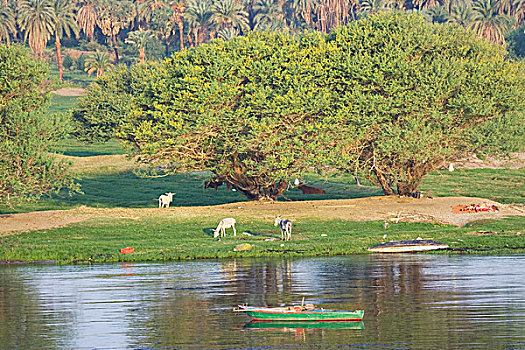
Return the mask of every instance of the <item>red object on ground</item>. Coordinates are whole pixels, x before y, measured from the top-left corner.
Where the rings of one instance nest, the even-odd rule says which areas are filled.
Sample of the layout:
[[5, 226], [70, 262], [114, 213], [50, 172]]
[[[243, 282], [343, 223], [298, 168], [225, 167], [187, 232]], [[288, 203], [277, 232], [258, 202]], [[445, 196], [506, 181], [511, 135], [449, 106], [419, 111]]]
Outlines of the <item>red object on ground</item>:
[[462, 213], [472, 213], [481, 212], [496, 211], [500, 210], [494, 205], [489, 204], [486, 202], [484, 203], [479, 205], [475, 204], [465, 205], [453, 205], [452, 208], [452, 212], [457, 214]]
[[127, 248], [122, 248], [120, 251], [121, 254], [127, 254], [134, 253], [134, 248], [132, 247], [125, 247]]

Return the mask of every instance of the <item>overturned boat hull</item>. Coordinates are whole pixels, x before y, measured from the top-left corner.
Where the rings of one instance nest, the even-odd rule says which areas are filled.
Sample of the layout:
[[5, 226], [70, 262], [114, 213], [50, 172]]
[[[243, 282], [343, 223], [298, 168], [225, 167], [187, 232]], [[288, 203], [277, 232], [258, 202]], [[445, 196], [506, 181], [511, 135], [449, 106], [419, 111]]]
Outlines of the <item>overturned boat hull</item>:
[[448, 245], [443, 243], [431, 240], [421, 240], [416, 240], [394, 241], [381, 244], [368, 248], [368, 251], [372, 252], [383, 253], [398, 253], [415, 252], [436, 250], [443, 249], [447, 249], [450, 247]]

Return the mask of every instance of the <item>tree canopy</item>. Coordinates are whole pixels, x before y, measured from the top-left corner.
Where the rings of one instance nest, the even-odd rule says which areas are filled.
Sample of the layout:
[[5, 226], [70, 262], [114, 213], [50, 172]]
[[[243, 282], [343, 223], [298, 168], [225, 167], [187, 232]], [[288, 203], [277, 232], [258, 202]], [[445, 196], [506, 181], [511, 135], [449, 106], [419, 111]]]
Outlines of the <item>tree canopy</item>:
[[[524, 67], [504, 60], [504, 51], [476, 37], [459, 26], [428, 24], [419, 16], [393, 13], [376, 15], [338, 28], [328, 36], [318, 33], [305, 33], [299, 36], [264, 33], [254, 33], [225, 42], [220, 40], [177, 54], [164, 62], [137, 65], [129, 69], [123, 67], [95, 82], [74, 116], [80, 122], [79, 135], [86, 138], [117, 137], [126, 142], [146, 163], [166, 165], [176, 171], [211, 170], [219, 180], [230, 182], [250, 199], [275, 198], [284, 191], [290, 178], [298, 176], [309, 167], [320, 169], [367, 170], [387, 194], [409, 194], [416, 190], [422, 177], [445, 161], [469, 152], [484, 149], [497, 150], [491, 140], [515, 139], [524, 128], [515, 122], [523, 115], [525, 86]], [[515, 127], [508, 130], [498, 126], [497, 119]]]
[[[515, 126], [520, 117], [511, 111], [519, 111], [522, 118], [525, 99], [525, 78], [523, 65], [506, 61], [504, 50], [476, 37], [472, 33], [454, 25], [428, 24], [421, 17], [395, 14], [379, 15], [338, 28], [328, 37], [328, 41], [337, 45], [326, 69], [330, 72], [329, 89], [338, 95], [338, 111], [346, 115], [346, 122], [360, 131], [359, 154], [360, 168], [368, 170], [387, 193], [411, 194], [417, 187], [423, 176], [443, 163], [469, 152], [479, 153], [489, 149], [493, 152], [515, 142], [520, 132]], [[521, 126], [521, 136], [525, 130]]]
[[75, 188], [71, 175], [67, 169], [67, 164], [63, 162], [58, 162], [47, 152], [51, 143], [61, 138], [66, 132], [67, 121], [65, 117], [59, 117], [51, 118], [43, 114], [41, 110], [47, 99], [43, 82], [47, 75], [47, 68], [41, 61], [30, 58], [28, 50], [18, 45], [7, 46], [0, 43], [0, 200], [9, 202], [14, 199], [37, 197], [47, 193], [55, 192], [64, 187]]

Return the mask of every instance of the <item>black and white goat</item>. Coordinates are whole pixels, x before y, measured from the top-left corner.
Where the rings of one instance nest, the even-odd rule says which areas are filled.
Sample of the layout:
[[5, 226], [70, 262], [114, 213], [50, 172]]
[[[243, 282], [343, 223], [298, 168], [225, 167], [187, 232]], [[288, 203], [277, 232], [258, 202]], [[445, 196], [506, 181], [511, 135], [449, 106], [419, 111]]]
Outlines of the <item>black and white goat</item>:
[[276, 217], [275, 222], [275, 227], [279, 226], [281, 231], [281, 239], [286, 241], [291, 240], [291, 238], [292, 222], [288, 219], [282, 219], [281, 215]]

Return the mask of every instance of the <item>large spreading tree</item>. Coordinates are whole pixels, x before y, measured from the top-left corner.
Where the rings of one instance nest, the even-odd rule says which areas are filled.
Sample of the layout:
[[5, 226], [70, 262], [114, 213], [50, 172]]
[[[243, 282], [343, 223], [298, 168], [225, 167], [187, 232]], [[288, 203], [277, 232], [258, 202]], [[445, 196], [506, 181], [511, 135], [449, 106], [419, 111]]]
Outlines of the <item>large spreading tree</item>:
[[[470, 153], [506, 151], [523, 147], [523, 121], [525, 101], [525, 66], [505, 60], [505, 51], [458, 26], [427, 23], [419, 16], [394, 13], [385, 15], [375, 15], [336, 29], [327, 39], [338, 47], [332, 54], [326, 69], [331, 73], [326, 88], [339, 96], [336, 108], [345, 115], [346, 123], [357, 130], [359, 169], [367, 170], [373, 179], [382, 187], [385, 194], [411, 195], [428, 172], [447, 162]], [[356, 142], [354, 137], [346, 142]]]
[[129, 69], [121, 67], [93, 84], [75, 114], [80, 126], [77, 133], [81, 138], [94, 139], [116, 137], [126, 142], [142, 161], [152, 165], [166, 165], [174, 171], [210, 170], [217, 180], [229, 182], [250, 199], [275, 199], [286, 189], [288, 181], [309, 168], [340, 169], [352, 172], [366, 170], [387, 194], [412, 194], [426, 174], [447, 161], [470, 152], [521, 147], [525, 84], [523, 65], [504, 60], [504, 51], [458, 26], [427, 24], [420, 16], [392, 13], [375, 15], [339, 28], [329, 35], [308, 33], [298, 36], [253, 33], [227, 41], [219, 40], [178, 54], [167, 61], [137, 65]]
[[214, 174], [215, 179], [229, 183], [252, 200], [275, 199], [284, 192], [291, 176], [299, 174], [311, 165], [327, 163], [327, 159], [345, 159], [351, 153], [339, 151], [340, 145], [332, 136], [337, 126], [336, 116], [333, 112], [330, 92], [321, 90], [316, 78], [325, 73], [323, 65], [326, 53], [324, 39], [319, 33], [299, 38], [277, 34], [252, 34], [229, 42], [219, 41], [177, 54], [163, 64], [136, 65], [130, 70], [121, 67], [94, 84], [74, 115], [81, 124], [78, 135], [89, 139], [114, 136], [110, 130], [116, 130], [116, 136], [130, 145], [142, 160], [150, 164], [164, 164], [176, 171], [208, 170]]
[[9, 203], [14, 200], [39, 197], [43, 194], [49, 194], [57, 191], [64, 187], [74, 189], [75, 185], [66, 163], [58, 161], [48, 151], [53, 143], [67, 134], [67, 120], [63, 117], [53, 117], [43, 114], [42, 108], [47, 100], [47, 96], [43, 82], [47, 79], [47, 67], [42, 61], [31, 58], [28, 50], [18, 45], [7, 46], [0, 43], [0, 201]]

